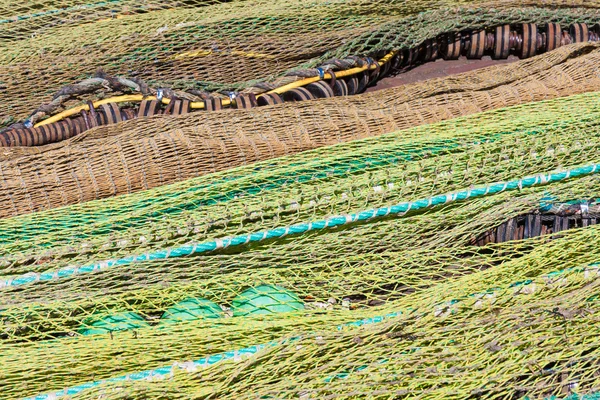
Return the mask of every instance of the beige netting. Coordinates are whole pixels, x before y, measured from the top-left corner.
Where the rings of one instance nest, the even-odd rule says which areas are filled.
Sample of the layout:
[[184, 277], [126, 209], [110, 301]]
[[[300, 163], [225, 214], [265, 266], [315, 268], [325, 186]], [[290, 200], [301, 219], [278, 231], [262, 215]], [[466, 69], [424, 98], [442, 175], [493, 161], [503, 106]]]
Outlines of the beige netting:
[[509, 65], [492, 67], [464, 74], [347, 98], [337, 98], [248, 110], [229, 110], [224, 112], [195, 114], [176, 118], [162, 117], [130, 121], [111, 126], [99, 127], [69, 141], [38, 148], [4, 149], [0, 166], [0, 200], [5, 204], [0, 213], [4, 217], [146, 189], [241, 165], [336, 143], [367, 137], [491, 109], [600, 89], [600, 78], [597, 67], [600, 55], [597, 44], [579, 44], [565, 47], [548, 54]]

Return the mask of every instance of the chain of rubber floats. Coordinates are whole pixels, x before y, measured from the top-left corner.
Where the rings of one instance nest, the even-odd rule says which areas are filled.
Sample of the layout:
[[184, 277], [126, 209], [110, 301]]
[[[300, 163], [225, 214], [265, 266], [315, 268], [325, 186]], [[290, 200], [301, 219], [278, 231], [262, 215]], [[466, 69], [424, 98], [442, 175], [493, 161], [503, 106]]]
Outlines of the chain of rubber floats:
[[[596, 25], [590, 27], [584, 23], [576, 23], [564, 31], [558, 23], [549, 23], [541, 26], [535, 24], [503, 25], [485, 30], [447, 33], [436, 38], [427, 40], [417, 47], [400, 51], [388, 62], [381, 65], [369, 58], [359, 60], [362, 65], [375, 65], [375, 69], [370, 69], [355, 75], [337, 79], [333, 70], [326, 71], [333, 77], [328, 82], [323, 80], [292, 89], [282, 94], [272, 93], [265, 93], [258, 96], [252, 93], [231, 94], [231, 108], [242, 109], [329, 97], [351, 95], [363, 92], [366, 88], [390, 74], [411, 68], [419, 64], [442, 58], [446, 60], [455, 60], [462, 56], [472, 59], [480, 59], [486, 54], [497, 60], [507, 59], [511, 54], [523, 59], [573, 43], [596, 41], [600, 41], [600, 26]], [[0, 146], [34, 146], [47, 144], [67, 139], [96, 126], [112, 124], [127, 120], [158, 115], [179, 115], [191, 112], [191, 101], [173, 97], [167, 106], [163, 106], [160, 100], [144, 100], [135, 108], [120, 108], [117, 103], [104, 104], [96, 108], [88, 101], [89, 111], [83, 109], [78, 116], [64, 119], [60, 121], [36, 127], [27, 127], [0, 132]], [[217, 111], [224, 108], [222, 99], [217, 97], [206, 97], [204, 111]]]
[[473, 245], [484, 246], [489, 243], [501, 243], [509, 241], [527, 239], [552, 234], [556, 234], [560, 232], [579, 227], [586, 227], [600, 223], [600, 204], [593, 202], [585, 202], [580, 204], [566, 205], [557, 208], [544, 211], [525, 214], [510, 219], [504, 222], [495, 228], [481, 234], [472, 242]]

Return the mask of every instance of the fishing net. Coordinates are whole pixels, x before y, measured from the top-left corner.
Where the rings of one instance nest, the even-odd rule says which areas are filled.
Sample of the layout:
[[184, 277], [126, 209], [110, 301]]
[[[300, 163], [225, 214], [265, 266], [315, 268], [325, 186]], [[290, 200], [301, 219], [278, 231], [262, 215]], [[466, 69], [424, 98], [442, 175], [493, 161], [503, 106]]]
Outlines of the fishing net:
[[[404, 365], [451, 369], [453, 365], [459, 370], [481, 368], [480, 373], [453, 381], [454, 390], [446, 388], [447, 394], [462, 396], [471, 389], [492, 390], [504, 395], [538, 393], [559, 394], [567, 390], [588, 390], [595, 385], [593, 328], [596, 324], [593, 302], [598, 293], [597, 268], [576, 268], [597, 259], [595, 240], [597, 228], [591, 227], [543, 244], [536, 244], [536, 251], [473, 276], [438, 284], [421, 295], [411, 295], [369, 312], [363, 310], [343, 311], [307, 311], [269, 319], [234, 317], [215, 324], [211, 319], [102, 335], [70, 337], [48, 342], [22, 343], [5, 346], [5, 369], [10, 392], [22, 394], [61, 389], [66, 386], [155, 368], [173, 367], [175, 375], [148, 386], [143, 393], [158, 393], [174, 398], [198, 391], [201, 396], [216, 391], [215, 398], [244, 390], [270, 394], [277, 398], [288, 397], [307, 389], [314, 389], [316, 398], [327, 391], [351, 394], [358, 390], [381, 395], [398, 392], [403, 384], [418, 384], [413, 379], [395, 380], [379, 386], [365, 384], [368, 378], [359, 374], [356, 388], [343, 382], [328, 383], [367, 366], [375, 366], [386, 359], [391, 362], [389, 374], [405, 371]], [[380, 321], [379, 315], [388, 315], [393, 312], [400, 320], [373, 330], [357, 332], [356, 323], [343, 329], [349, 333], [340, 334], [337, 327], [347, 322], [372, 317], [362, 324]], [[394, 352], [396, 341], [361, 347], [370, 339], [399, 338], [404, 334], [410, 348], [424, 353], [396, 360], [405, 350]], [[203, 356], [244, 348], [223, 365], [208, 370], [202, 367]], [[299, 338], [300, 342], [272, 349], [253, 349], [254, 345]], [[512, 254], [535, 243], [496, 248], [501, 252]], [[433, 385], [444, 377], [434, 374], [420, 384]], [[427, 394], [423, 387], [405, 387], [409, 394]], [[454, 350], [454, 356], [444, 353], [442, 349]], [[107, 390], [111, 398], [120, 394]], [[131, 395], [129, 389], [120, 395]], [[490, 383], [489, 376], [498, 378]]]
[[596, 44], [580, 44], [564, 47], [539, 57], [521, 61], [515, 64], [492, 67], [469, 73], [361, 95], [255, 109], [189, 115], [176, 118], [148, 118], [95, 128], [69, 141], [43, 147], [4, 149], [0, 165], [0, 198], [5, 206], [0, 211], [0, 216], [4, 217], [146, 189], [271, 158], [295, 153], [327, 145], [376, 135], [500, 107], [598, 89], [600, 85], [597, 64], [600, 55]]
[[[0, 86], [5, 93], [0, 121], [5, 125], [22, 121], [64, 86], [90, 77], [100, 68], [110, 75], [120, 75], [142, 80], [154, 87], [165, 87], [176, 90], [192, 89], [213, 92], [251, 90], [259, 82], [278, 82], [292, 70], [315, 67], [329, 59], [353, 56], [374, 56], [379, 52], [413, 47], [444, 32], [491, 27], [505, 23], [540, 23], [556, 22], [568, 27], [571, 23], [586, 22], [591, 26], [600, 21], [598, 10], [593, 2], [575, 2], [566, 7], [563, 1], [547, 2], [541, 7], [534, 7], [534, 2], [512, 1], [474, 4], [461, 1], [425, 1], [421, 2], [387, 1], [314, 1], [309, 4], [298, 0], [274, 1], [236, 1], [199, 7], [210, 2], [139, 3], [122, 1], [117, 3], [115, 12], [120, 18], [99, 19], [113, 3], [109, 2], [83, 5], [70, 11], [70, 6], [54, 8], [53, 2], [48, 4], [37, 18], [18, 18], [29, 14], [15, 9], [12, 24], [4, 20], [5, 36], [14, 38], [0, 47]], [[25, 26], [32, 26], [34, 21], [42, 22], [49, 16], [58, 15], [57, 23], [47, 29], [38, 29], [33, 37]], [[472, 8], [448, 7], [466, 3]], [[130, 8], [131, 12], [119, 13], [119, 8]], [[64, 107], [78, 103], [82, 99], [74, 99]], [[51, 8], [66, 11], [53, 14]], [[74, 23], [60, 23], [63, 18]]]
[[[479, 279], [463, 279], [452, 284], [439, 285], [428, 293], [431, 297], [413, 295], [395, 303], [393, 318], [359, 328], [298, 330], [263, 348], [249, 359], [227, 360], [213, 366], [183, 364], [173, 365], [172, 372], [165, 377], [156, 374], [153, 381], [119, 382], [82, 394], [79, 398], [107, 395], [116, 398], [141, 398], [168, 394], [172, 398], [262, 397], [267, 398], [324, 398], [328, 396], [346, 398], [369, 397], [377, 398], [421, 396], [429, 398], [462, 398], [473, 396], [496, 398], [522, 397], [531, 398], [595, 398], [577, 396], [572, 393], [593, 393], [598, 384], [597, 367], [597, 346], [592, 331], [597, 325], [597, 270], [584, 267], [544, 273], [557, 264], [540, 262], [540, 258], [532, 257], [503, 266]], [[529, 278], [521, 282], [496, 281], [503, 273]], [[541, 247], [540, 257], [554, 257], [556, 253]], [[445, 304], [438, 303], [441, 289], [449, 301]], [[463, 291], [466, 283], [483, 293]], [[554, 249], [574, 257], [565, 247]], [[524, 275], [522, 269], [526, 264], [528, 268]], [[568, 306], [556, 306], [567, 302]]]
[[[474, 246], [473, 238], [515, 216], [540, 210], [545, 202], [561, 203], [598, 197], [598, 93], [591, 93], [497, 110], [330, 147], [199, 178], [148, 192], [2, 220], [4, 266], [0, 280], [3, 354], [7, 394], [32, 395], [81, 384], [114, 396], [211, 396], [290, 397], [309, 389], [317, 399], [331, 392], [372, 395], [447, 393], [459, 397], [477, 388], [502, 394], [560, 394], [576, 377], [580, 390], [590, 390], [598, 378], [587, 372], [593, 345], [588, 339], [595, 313], [580, 311], [597, 292], [597, 269], [588, 266], [597, 261], [596, 226], [528, 239]], [[426, 369], [441, 362], [461, 377], [448, 383], [444, 375], [420, 381], [398, 381], [397, 374], [406, 373], [403, 365]], [[157, 384], [126, 384], [125, 391], [113, 392], [110, 385], [86, 384], [126, 375], [132, 380], [164, 376]], [[424, 207], [383, 219], [361, 210], [406, 202]], [[554, 334], [564, 323], [567, 314], [573, 338], [568, 346], [556, 347]], [[354, 323], [339, 331], [337, 325], [367, 318], [372, 329], [362, 334], [344, 332], [362, 323]], [[362, 370], [381, 363], [382, 380], [370, 385]], [[525, 369], [530, 361], [542, 358], [554, 374]], [[466, 194], [446, 197], [442, 205], [430, 207], [432, 196], [464, 190]], [[376, 326], [377, 316], [402, 311], [400, 318]], [[530, 321], [521, 331], [506, 328], [520, 318]], [[453, 299], [482, 302], [464, 311]], [[293, 228], [312, 221], [306, 234], [293, 235]], [[569, 170], [540, 178], [519, 180], [529, 175]], [[465, 355], [445, 358], [440, 346]], [[402, 331], [407, 331], [406, 347], [396, 347]], [[228, 246], [230, 238], [246, 235], [237, 246]], [[341, 220], [337, 228], [323, 229], [329, 222]], [[403, 354], [414, 346], [415, 354], [403, 360]], [[216, 251], [199, 252], [210, 242]], [[556, 314], [535, 311], [552, 307]], [[505, 344], [526, 341], [521, 348]], [[568, 295], [568, 307], [558, 305]], [[463, 375], [478, 369], [467, 381]], [[94, 390], [80, 394], [98, 396]], [[182, 251], [191, 245], [197, 252]], [[545, 337], [549, 346], [538, 345]], [[515, 355], [528, 349], [524, 358]]]
[[[168, 394], [173, 398], [216, 398], [223, 397], [300, 398], [378, 398], [423, 396], [429, 398], [466, 398], [479, 396], [493, 398], [581, 398], [572, 393], [593, 393], [598, 384], [598, 350], [593, 331], [597, 326], [597, 309], [594, 305], [598, 291], [597, 280], [580, 272], [567, 274], [558, 280], [531, 279], [529, 284], [496, 292], [491, 299], [464, 298], [452, 312], [436, 312], [435, 304], [422, 301], [402, 304], [408, 312], [397, 318], [362, 330], [352, 329], [342, 332], [320, 330], [316, 332], [296, 331], [303, 337], [266, 348], [250, 360], [230, 361], [214, 367], [189, 369], [175, 367], [172, 375], [162, 380], [120, 383], [84, 394], [79, 398], [92, 398], [100, 394], [123, 398], [141, 398]], [[568, 307], [556, 307], [567, 302]]]
[[[0, 157], [0, 397], [75, 398], [533, 398], [597, 399], [600, 385], [597, 336], [600, 288], [600, 80], [598, 43], [576, 43], [513, 63], [371, 93], [249, 109], [142, 118], [94, 128], [63, 142], [37, 147], [3, 148]], [[300, 79], [328, 60], [359, 56], [379, 57], [391, 50], [406, 51], [444, 33], [523, 23], [587, 23], [597, 37], [600, 12], [595, 1], [498, 1], [494, 2], [346, 0], [146, 1], [130, 0], [29, 2], [17, 5], [0, 0], [0, 86], [3, 96], [0, 127], [23, 121], [60, 89], [85, 79], [96, 71], [171, 90], [226, 96], [227, 90], [256, 93]], [[62, 109], [114, 95], [108, 89], [71, 98]]]
[[[243, 82], [259, 78], [276, 76], [339, 45], [349, 37], [354, 37], [396, 17], [424, 10], [428, 7], [445, 3], [433, 1], [422, 5], [375, 3], [361, 1], [350, 3], [317, 1], [308, 5], [297, 1], [239, 1], [205, 7], [167, 2], [157, 2], [158, 10], [89, 23], [63, 24], [35, 37], [6, 42], [5, 55], [0, 61], [4, 66], [1, 74], [7, 93], [12, 93], [18, 101], [5, 106], [3, 118], [21, 118], [39, 106], [40, 98], [54, 93], [62, 86], [94, 73], [99, 66], [114, 74], [130, 74], [141, 77], [157, 84], [177, 87], [203, 81], [214, 86], [243, 86]], [[19, 71], [25, 61], [28, 71]], [[17, 25], [31, 24], [25, 20]], [[43, 59], [39, 65], [34, 58]], [[78, 42], [70, 39], [74, 37], [80, 38]], [[89, 10], [76, 10], [81, 14]], [[48, 65], [57, 65], [49, 70]], [[121, 2], [126, 8], [128, 2]]]
[[[395, 163], [426, 157], [445, 155], [450, 160], [458, 149], [465, 151], [476, 141], [494, 137], [510, 139], [515, 131], [524, 136], [531, 129], [551, 130], [556, 135], [573, 136], [572, 127], [588, 132], [588, 124], [595, 125], [597, 92], [555, 100], [512, 107], [448, 121], [327, 148], [318, 149], [299, 155], [280, 158], [275, 161], [266, 161], [140, 193], [12, 218], [0, 222], [2, 234], [1, 251], [12, 254], [26, 250], [37, 253], [46, 247], [53, 248], [70, 245], [73, 240], [91, 246], [95, 243], [117, 242], [112, 236], [129, 237], [121, 244], [137, 246], [142, 235], [144, 245], [165, 240], [170, 244], [182, 243], [188, 239], [188, 234], [210, 236], [231, 234], [247, 223], [250, 231], [273, 217], [276, 225], [283, 217], [301, 219], [313, 216], [315, 206], [328, 210], [328, 197], [346, 194], [340, 201], [347, 203], [359, 173], [371, 188], [364, 195], [373, 190], [374, 202], [380, 198], [373, 187], [384, 193], [389, 184], [388, 172], [372, 175], [371, 170], [395, 168]], [[391, 176], [399, 177], [409, 185], [395, 188], [402, 191], [402, 196], [424, 194], [423, 189], [413, 184], [424, 178], [418, 172], [422, 167], [415, 166], [413, 170], [396, 170]], [[331, 180], [337, 180], [328, 191], [318, 183]], [[444, 170], [436, 160], [431, 159], [429, 168]], [[465, 182], [459, 181], [453, 188], [458, 189], [464, 186]], [[148, 227], [155, 231], [154, 238], [149, 234]], [[309, 192], [301, 188], [307, 186], [312, 188]], [[235, 209], [230, 208], [233, 203], [237, 204]], [[445, 170], [453, 170], [449, 164]], [[489, 168], [499, 168], [496, 164]]]

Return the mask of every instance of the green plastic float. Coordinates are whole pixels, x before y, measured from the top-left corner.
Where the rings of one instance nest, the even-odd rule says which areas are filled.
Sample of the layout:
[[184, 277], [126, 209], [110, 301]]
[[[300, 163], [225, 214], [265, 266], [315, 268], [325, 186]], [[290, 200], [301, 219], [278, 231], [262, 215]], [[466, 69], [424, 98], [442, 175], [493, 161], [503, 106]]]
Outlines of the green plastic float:
[[296, 294], [284, 288], [270, 285], [262, 285], [257, 287], [248, 289], [236, 297], [232, 303], [233, 317], [242, 316], [292, 312], [304, 309], [304, 304]]
[[117, 314], [106, 316], [99, 319], [95, 318], [84, 321], [84, 326], [78, 331], [83, 335], [87, 335], [104, 334], [110, 332], [128, 330], [141, 328], [149, 326], [149, 324], [142, 317], [135, 313], [131, 312], [123, 312]]
[[161, 323], [173, 323], [201, 319], [211, 319], [223, 317], [223, 312], [219, 305], [209, 300], [200, 298], [188, 298], [172, 306], [164, 312], [161, 318]]

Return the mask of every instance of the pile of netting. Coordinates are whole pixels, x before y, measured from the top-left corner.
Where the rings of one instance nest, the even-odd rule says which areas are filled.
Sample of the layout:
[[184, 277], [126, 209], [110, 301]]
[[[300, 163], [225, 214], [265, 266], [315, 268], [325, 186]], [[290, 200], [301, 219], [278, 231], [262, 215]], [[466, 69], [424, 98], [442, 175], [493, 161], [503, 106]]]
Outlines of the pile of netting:
[[572, 201], [585, 201], [587, 211], [595, 209], [600, 186], [600, 94], [595, 92], [495, 110], [244, 166], [143, 192], [1, 220], [0, 308], [3, 388], [6, 396], [79, 394], [84, 397], [251, 398], [402, 397], [540, 397], [593, 393], [599, 386], [597, 355], [599, 248], [597, 225], [479, 246], [474, 238], [519, 215], [543, 213], [550, 203], [558, 209]]
[[[21, 122], [65, 86], [92, 77], [99, 67], [112, 76], [120, 75], [134, 80], [143, 80], [147, 85], [185, 91], [192, 100], [199, 93], [224, 93], [231, 91], [263, 92], [271, 85], [301, 79], [293, 71], [317, 67], [326, 61], [354, 56], [375, 56], [378, 52], [410, 48], [446, 32], [485, 28], [505, 24], [536, 23], [542, 25], [553, 21], [567, 27], [572, 23], [585, 22], [592, 26], [600, 21], [600, 14], [594, 1], [574, 1], [567, 4], [561, 0], [546, 1], [508, 0], [475, 3], [461, 0], [427, 0], [406, 2], [402, 0], [316, 0], [309, 3], [299, 0], [266, 1], [262, 0], [228, 2], [193, 0], [179, 2], [123, 0], [110, 0], [102, 2], [65, 1], [19, 7], [6, 3], [0, 21], [0, 36], [6, 38], [0, 46], [0, 87], [3, 92], [0, 127]], [[61, 105], [65, 108], [82, 102], [77, 97]]]
[[[599, 399], [600, 351], [596, 331], [600, 326], [600, 81], [600, 2], [575, 0], [470, 2], [459, 0], [245, 0], [165, 0], [41, 1], [22, 4], [0, 0], [0, 128], [32, 126], [87, 104], [86, 131], [65, 141], [44, 146], [1, 148], [0, 169], [0, 397], [74, 398], [456, 398]], [[449, 33], [462, 35], [456, 46], [491, 52], [491, 38], [513, 38], [498, 50], [529, 52], [521, 61], [375, 92], [293, 103], [179, 115], [151, 114], [121, 122], [116, 120], [95, 127], [94, 103], [119, 96], [173, 96], [170, 101], [205, 101], [240, 93], [258, 95], [312, 78], [333, 92], [336, 76], [321, 65], [350, 67], [369, 56], [368, 75], [380, 72], [371, 59], [391, 55], [413, 58], [415, 48], [447, 39]], [[563, 44], [550, 46], [551, 32], [562, 36]], [[536, 25], [545, 26], [539, 35], [526, 36]], [[533, 57], [544, 46], [549, 52]]]
[[226, 112], [191, 114], [179, 117], [138, 119], [92, 129], [70, 140], [47, 146], [38, 147], [4, 148], [0, 157], [0, 200], [4, 205], [0, 210], [0, 218], [147, 189], [259, 161], [296, 153], [332, 144], [368, 137], [492, 109], [600, 89], [600, 76], [597, 70], [600, 54], [597, 43], [570, 45], [537, 57], [502, 66], [495, 66], [463, 74], [360, 95]]

